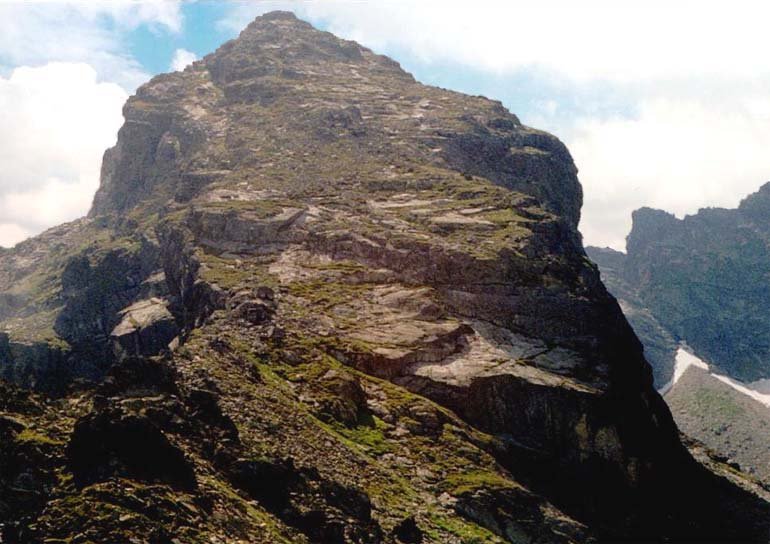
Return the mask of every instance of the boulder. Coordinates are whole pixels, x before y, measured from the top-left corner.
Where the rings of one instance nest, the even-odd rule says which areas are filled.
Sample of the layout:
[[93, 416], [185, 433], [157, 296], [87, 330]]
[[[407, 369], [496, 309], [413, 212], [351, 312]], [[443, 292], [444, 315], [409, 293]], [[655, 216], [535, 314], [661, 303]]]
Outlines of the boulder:
[[179, 333], [175, 318], [168, 309], [168, 303], [162, 299], [152, 298], [145, 300], [139, 301], [124, 309], [120, 312], [121, 320], [112, 331], [110, 335], [116, 355], [118, 359], [133, 356], [146, 356], [155, 355], [167, 348], [169, 344]]

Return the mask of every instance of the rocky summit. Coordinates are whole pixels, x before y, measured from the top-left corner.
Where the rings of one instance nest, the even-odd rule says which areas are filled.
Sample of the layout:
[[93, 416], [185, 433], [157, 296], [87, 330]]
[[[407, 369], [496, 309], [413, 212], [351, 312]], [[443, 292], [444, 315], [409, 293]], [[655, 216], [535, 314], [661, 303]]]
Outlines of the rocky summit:
[[582, 248], [577, 228], [582, 193], [569, 151], [552, 135], [524, 126], [498, 102], [422, 85], [390, 59], [311, 27], [287, 12], [259, 17], [235, 39], [181, 72], [157, 76], [127, 101], [117, 145], [105, 153], [100, 187], [88, 216], [0, 252], [0, 529], [3, 542], [300, 543], [447, 543], [732, 540], [766, 542], [770, 536], [769, 495], [753, 479], [718, 460], [697, 444], [683, 445], [637, 339]]

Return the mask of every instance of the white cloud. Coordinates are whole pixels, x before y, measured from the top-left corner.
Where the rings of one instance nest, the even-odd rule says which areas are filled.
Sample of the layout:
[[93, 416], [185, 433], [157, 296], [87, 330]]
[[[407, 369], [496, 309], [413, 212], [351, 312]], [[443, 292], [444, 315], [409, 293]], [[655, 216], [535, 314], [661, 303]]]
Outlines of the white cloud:
[[115, 143], [117, 131], [122, 123], [121, 108], [128, 94], [115, 83], [98, 82], [96, 71], [86, 64], [52, 63], [38, 68], [17, 68], [8, 79], [0, 78], [0, 164], [4, 165], [0, 179], [0, 244], [5, 245], [31, 233], [36, 233], [56, 224], [82, 216], [87, 211], [98, 183], [101, 160], [104, 150]]
[[181, 0], [82, 0], [78, 1], [66, 0], [59, 0], [59, 3], [67, 6], [92, 19], [102, 16], [110, 17], [119, 24], [131, 28], [135, 28], [140, 25], [145, 24], [157, 25], [168, 29], [174, 32], [180, 32], [182, 25]]
[[34, 234], [34, 232], [24, 229], [18, 225], [10, 223], [0, 223], [0, 247], [11, 247], [23, 240]]
[[125, 32], [134, 29], [140, 25], [147, 25], [156, 31], [178, 32], [182, 24], [179, 0], [131, 1], [127, 0], [105, 1], [75, 2], [54, 1], [38, 2], [0, 2], [0, 64], [13, 68], [20, 66], [36, 66], [54, 61], [69, 62], [84, 62], [94, 67], [102, 80], [117, 82], [127, 90], [131, 91], [148, 79], [149, 75], [127, 51], [128, 47], [123, 41]]
[[181, 71], [185, 68], [192, 63], [197, 60], [197, 55], [194, 53], [184, 49], [177, 49], [174, 53], [170, 67], [170, 70], [175, 71]]
[[122, 123], [122, 107], [130, 92], [151, 77], [130, 54], [126, 39], [127, 33], [142, 25], [157, 33], [178, 33], [182, 27], [181, 0], [113, 0], [69, 1], [48, 0], [23, 2], [0, 2], [0, 73], [6, 76], [0, 78], [0, 158], [3, 168], [0, 178], [0, 245], [10, 245], [59, 223], [73, 219], [86, 213], [98, 184], [102, 155], [105, 149], [114, 143], [117, 131]]
[[624, 239], [631, 227], [631, 211], [643, 205], [664, 209], [681, 217], [696, 212], [701, 207], [736, 207], [740, 200], [770, 178], [770, 119], [756, 115], [755, 111], [770, 109], [770, 95], [765, 98], [746, 99], [743, 103], [731, 101], [729, 109], [715, 101], [661, 97], [642, 101], [636, 117], [602, 120], [585, 119], [577, 123], [574, 133], [567, 141], [576, 162], [580, 167], [580, 177], [584, 186], [585, 200], [581, 229], [588, 244], [625, 248]]

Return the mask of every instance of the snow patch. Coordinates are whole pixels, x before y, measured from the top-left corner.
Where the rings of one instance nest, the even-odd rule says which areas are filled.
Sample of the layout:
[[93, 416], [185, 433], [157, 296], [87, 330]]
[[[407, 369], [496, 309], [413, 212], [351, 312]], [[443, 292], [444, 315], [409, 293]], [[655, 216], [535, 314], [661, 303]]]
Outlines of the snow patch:
[[753, 384], [745, 384], [723, 375], [712, 374], [715, 378], [729, 385], [738, 391], [750, 397], [768, 407], [770, 407], [770, 394], [764, 393], [759, 391], [753, 387]]
[[737, 391], [748, 396], [766, 406], [770, 407], [770, 379], [765, 379], [747, 384], [733, 379], [727, 376], [718, 374], [711, 372], [708, 364], [690, 352], [686, 346], [680, 346], [675, 357], [675, 365], [673, 378], [658, 390], [661, 395], [666, 395], [685, 373], [690, 366], [694, 366], [709, 371], [710, 375], [728, 385]]
[[684, 374], [691, 365], [709, 371], [709, 365], [683, 347], [680, 346], [676, 354], [674, 372], [672, 379], [661, 387], [658, 392], [662, 395], [668, 393]]

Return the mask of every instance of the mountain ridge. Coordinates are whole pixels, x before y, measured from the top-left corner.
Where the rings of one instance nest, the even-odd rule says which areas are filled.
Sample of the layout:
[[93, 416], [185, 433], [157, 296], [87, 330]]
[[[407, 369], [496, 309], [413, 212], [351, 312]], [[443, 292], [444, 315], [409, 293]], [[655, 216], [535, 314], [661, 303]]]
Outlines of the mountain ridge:
[[[52, 230], [0, 256], [0, 300], [13, 301], [0, 321], [0, 361], [7, 384], [2, 384], [0, 428], [4, 440], [0, 511], [4, 539], [26, 542], [84, 537], [93, 540], [301, 542], [573, 542], [626, 539], [739, 538], [761, 541], [768, 537], [766, 495], [752, 480], [713, 461], [691, 459], [654, 384], [641, 345], [584, 253], [577, 230], [582, 194], [570, 153], [555, 137], [523, 125], [498, 102], [421, 85], [389, 59], [315, 29], [285, 12], [257, 18], [240, 36], [182, 72], [156, 76], [129, 99], [116, 146], [105, 153], [101, 185], [88, 218]], [[17, 385], [38, 391], [26, 396]]]
[[734, 378], [749, 381], [765, 378], [770, 371], [767, 367], [770, 328], [762, 317], [767, 297], [762, 287], [770, 276], [770, 226], [766, 220], [770, 211], [770, 183], [766, 183], [756, 192], [746, 197], [736, 209], [703, 208], [696, 214], [680, 219], [664, 211], [644, 207], [632, 213], [633, 225], [628, 237], [626, 254], [595, 248], [587, 248], [590, 255], [605, 269], [609, 283], [625, 282], [624, 297], [632, 290], [672, 335], [690, 345], [698, 354]]

